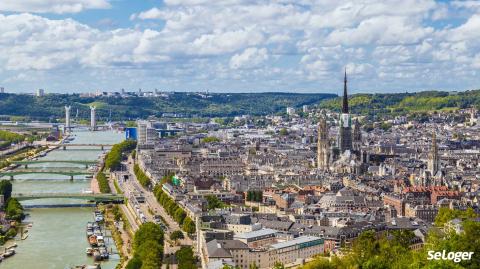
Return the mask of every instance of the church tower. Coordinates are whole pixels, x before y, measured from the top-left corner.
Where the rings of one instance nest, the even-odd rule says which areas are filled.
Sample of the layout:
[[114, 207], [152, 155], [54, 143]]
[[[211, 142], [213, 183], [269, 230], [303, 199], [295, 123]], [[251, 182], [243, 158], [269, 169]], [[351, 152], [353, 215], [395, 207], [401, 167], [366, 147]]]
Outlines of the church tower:
[[432, 146], [431, 150], [429, 154], [428, 166], [428, 170], [429, 170], [432, 176], [435, 176], [440, 169], [440, 159], [438, 153], [438, 149], [436, 135], [435, 130], [432, 135]]
[[340, 116], [340, 121], [339, 119], [340, 124], [338, 140], [338, 147], [341, 154], [348, 150], [352, 151], [352, 135], [351, 120], [349, 112], [348, 102], [347, 85], [347, 78], [346, 71], [345, 69], [344, 82], [344, 90], [343, 97], [342, 112]]
[[329, 133], [329, 128], [326, 120], [326, 116], [322, 110], [322, 114], [319, 119], [318, 128], [317, 152], [317, 168], [324, 171], [328, 171], [329, 169], [330, 152]]
[[361, 150], [362, 140], [360, 123], [359, 123], [358, 119], [355, 119], [353, 126], [353, 149], [357, 151], [359, 151]]

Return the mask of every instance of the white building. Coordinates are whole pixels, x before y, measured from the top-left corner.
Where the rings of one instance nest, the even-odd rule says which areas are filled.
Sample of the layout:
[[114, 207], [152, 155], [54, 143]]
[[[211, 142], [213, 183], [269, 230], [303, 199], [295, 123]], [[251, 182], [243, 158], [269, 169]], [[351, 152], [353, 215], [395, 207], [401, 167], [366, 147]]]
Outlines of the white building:
[[309, 108], [308, 105], [303, 105], [302, 109], [304, 113], [308, 113], [309, 112]]
[[44, 96], [45, 94], [45, 93], [44, 89], [37, 89], [36, 94], [37, 97]]
[[140, 145], [154, 145], [157, 140], [159, 137], [158, 131], [154, 128], [153, 127], [152, 122], [146, 121], [137, 121], [137, 143]]
[[[220, 262], [224, 264], [233, 263], [241, 269], [248, 269], [253, 263], [259, 268], [272, 268], [277, 261], [285, 265], [285, 267], [292, 267], [296, 265], [300, 265], [305, 259], [312, 258], [317, 255], [324, 253], [324, 239], [312, 236], [301, 236], [292, 240], [285, 241], [272, 244], [265, 244], [260, 247], [252, 248], [242, 241], [237, 239], [231, 240], [219, 240], [215, 239], [204, 244], [201, 252], [203, 264], [202, 268], [212, 268]], [[268, 230], [264, 233], [269, 234]], [[261, 235], [260, 237], [265, 236], [269, 235]]]
[[291, 107], [287, 107], [286, 111], [288, 115], [290, 115], [291, 116], [295, 114], [295, 108]]

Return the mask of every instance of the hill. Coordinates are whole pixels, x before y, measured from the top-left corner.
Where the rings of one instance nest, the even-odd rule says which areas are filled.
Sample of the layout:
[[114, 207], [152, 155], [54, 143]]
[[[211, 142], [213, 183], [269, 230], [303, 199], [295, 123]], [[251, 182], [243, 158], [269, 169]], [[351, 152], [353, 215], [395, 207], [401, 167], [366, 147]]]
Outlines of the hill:
[[[466, 108], [474, 106], [480, 109], [480, 90], [471, 90], [473, 91], [457, 92], [427, 91], [426, 92], [410, 93], [382, 94], [358, 94], [352, 95], [349, 99], [349, 104], [350, 108], [353, 113], [371, 116], [405, 114], [419, 112], [453, 110]], [[320, 107], [336, 111], [339, 111], [341, 107], [341, 97], [322, 101]]]
[[0, 115], [17, 116], [26, 117], [33, 120], [43, 120], [64, 118], [64, 105], [72, 106], [72, 117], [74, 117], [78, 108], [78, 118], [89, 119], [89, 105], [97, 105], [97, 115], [100, 120], [106, 120], [111, 113], [111, 120], [131, 120], [139, 118], [145, 118], [151, 115], [161, 116], [165, 113], [174, 113], [189, 117], [201, 117], [234, 116], [246, 114], [257, 115], [264, 115], [284, 112], [287, 106], [298, 107], [305, 105], [316, 105], [324, 100], [338, 97], [332, 94], [307, 94], [285, 93], [211, 93], [207, 95], [195, 93], [171, 93], [166, 97], [130, 97], [126, 98], [114, 97], [81, 97], [77, 94], [72, 95], [62, 94], [51, 94], [40, 97], [23, 94], [0, 94]]

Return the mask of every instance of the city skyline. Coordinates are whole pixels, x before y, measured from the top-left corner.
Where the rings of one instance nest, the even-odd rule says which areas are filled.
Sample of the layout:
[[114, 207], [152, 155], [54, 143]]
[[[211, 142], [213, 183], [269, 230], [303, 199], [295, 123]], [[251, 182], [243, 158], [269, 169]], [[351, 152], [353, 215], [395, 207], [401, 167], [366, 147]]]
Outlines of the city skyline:
[[6, 0], [0, 3], [0, 84], [7, 92], [26, 93], [41, 88], [48, 92], [90, 92], [99, 89], [105, 91], [152, 89], [182, 91], [240, 92], [316, 92], [342, 94], [342, 89], [338, 86], [343, 77], [343, 67], [348, 68], [350, 93], [397, 92], [432, 90], [459, 91], [477, 89], [480, 64], [478, 33], [480, 29], [480, 1], [387, 1], [379, 4], [374, 1], [323, 1], [267, 1], [260, 4], [255, 1], [232, 0], [213, 5], [201, 0], [129, 1], [79, 0], [21, 1]]

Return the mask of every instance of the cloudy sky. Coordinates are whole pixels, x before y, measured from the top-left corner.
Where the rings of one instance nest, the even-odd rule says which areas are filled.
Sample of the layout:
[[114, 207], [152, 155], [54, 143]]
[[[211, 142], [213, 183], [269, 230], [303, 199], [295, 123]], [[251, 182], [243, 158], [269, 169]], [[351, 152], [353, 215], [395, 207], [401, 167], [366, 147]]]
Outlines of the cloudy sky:
[[47, 92], [61, 92], [128, 89], [193, 91], [204, 90], [228, 92], [284, 91], [341, 93], [343, 69], [346, 65], [352, 92], [399, 92], [436, 89], [453, 90], [480, 89], [480, 1], [386, 0], [356, 0], [352, 1], [330, 0], [60, 0], [0, 0], [0, 85], [10, 92], [31, 92], [38, 88], [45, 88]]

